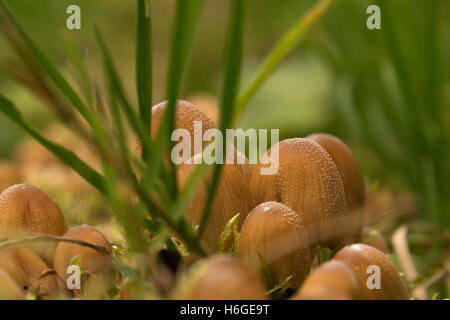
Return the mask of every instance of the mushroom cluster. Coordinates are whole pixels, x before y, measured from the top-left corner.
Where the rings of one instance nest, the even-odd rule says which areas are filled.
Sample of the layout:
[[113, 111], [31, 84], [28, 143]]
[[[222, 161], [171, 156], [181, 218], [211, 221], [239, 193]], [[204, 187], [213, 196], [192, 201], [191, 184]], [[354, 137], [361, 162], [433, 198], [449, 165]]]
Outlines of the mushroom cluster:
[[[303, 138], [294, 138], [283, 140], [269, 150], [254, 167], [249, 163], [246, 171], [232, 164], [225, 165], [213, 203], [210, 217], [203, 236], [204, 243], [210, 252], [217, 251], [217, 242], [228, 221], [239, 212], [238, 227], [240, 231], [238, 250], [239, 260], [253, 274], [259, 275], [260, 280], [267, 279], [267, 272], [275, 282], [298, 290], [294, 299], [408, 299], [408, 293], [398, 272], [387, 256], [388, 247], [379, 234], [364, 225], [364, 208], [366, 195], [364, 179], [357, 161], [349, 147], [340, 139], [332, 135], [319, 133]], [[186, 211], [187, 216], [195, 227], [199, 224], [210, 177], [207, 177]], [[368, 289], [367, 280], [370, 275], [365, 269], [373, 265], [379, 267], [381, 280], [381, 289]], [[184, 106], [178, 104], [177, 116], [190, 121], [183, 126], [189, 131], [193, 121], [206, 121], [206, 127], [212, 123], [205, 113], [194, 117], [181, 116]], [[277, 151], [277, 172], [272, 175], [261, 174], [268, 162], [263, 159], [271, 156]], [[195, 164], [178, 166], [178, 178], [182, 187], [192, 172]], [[328, 248], [336, 258], [321, 265], [316, 257], [320, 248]], [[195, 287], [203, 287], [211, 278], [211, 272], [197, 275]], [[318, 263], [318, 267], [309, 275], [312, 266]], [[220, 259], [215, 258], [213, 265], [220, 264]], [[214, 300], [214, 290], [209, 297]]]
[[[114, 268], [111, 261], [112, 251], [110, 244], [100, 232], [93, 228], [85, 225], [69, 229], [63, 214], [55, 202], [41, 190], [28, 184], [20, 184], [9, 187], [0, 194], [0, 252], [0, 299], [24, 299], [30, 294], [40, 299], [59, 294], [69, 297], [73, 294], [80, 297], [89, 294], [87, 288], [89, 283], [98, 278], [110, 280], [107, 284], [111, 285], [112, 275]], [[78, 266], [80, 271], [80, 288], [77, 290], [68, 285], [68, 267], [72, 264]], [[108, 253], [90, 248], [89, 244], [103, 246]]]

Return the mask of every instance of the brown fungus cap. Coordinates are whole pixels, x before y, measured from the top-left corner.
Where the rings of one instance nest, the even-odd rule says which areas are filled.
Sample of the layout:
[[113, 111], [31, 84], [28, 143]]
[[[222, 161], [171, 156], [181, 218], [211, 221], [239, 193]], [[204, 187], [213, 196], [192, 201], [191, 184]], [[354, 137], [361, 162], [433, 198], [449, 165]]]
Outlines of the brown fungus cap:
[[[409, 299], [408, 291], [398, 271], [392, 262], [386, 254], [375, 248], [364, 244], [354, 244], [345, 247], [335, 254], [334, 259], [345, 262], [353, 271], [358, 279], [361, 290], [361, 299], [368, 300], [405, 300]], [[369, 288], [369, 282], [372, 284], [370, 277], [376, 275], [374, 272], [374, 267], [379, 269], [380, 288]]]
[[39, 189], [27, 184], [18, 184], [10, 187], [2, 192], [0, 196], [0, 237], [13, 238], [26, 235], [50, 235], [61, 236], [67, 231], [67, 223], [60, 209], [51, 198]]
[[[245, 218], [254, 205], [250, 193], [247, 181], [236, 164], [224, 164], [222, 170], [215, 196], [212, 204], [210, 217], [203, 234], [204, 243], [210, 252], [216, 251], [220, 236], [229, 220], [239, 213], [238, 228], [240, 229]], [[186, 214], [190, 222], [195, 226], [199, 225], [203, 214], [203, 210], [212, 176], [208, 175], [200, 185], [193, 199], [186, 210]], [[187, 180], [192, 173], [195, 167], [194, 160], [192, 159], [192, 164], [183, 164], [179, 167], [178, 174], [179, 187], [183, 188]], [[194, 157], [201, 157], [200, 153]]]
[[[337, 167], [330, 156], [320, 145], [309, 139], [294, 138], [278, 142], [278, 172], [273, 175], [262, 175], [260, 170], [265, 165], [260, 161], [254, 171], [250, 183], [250, 189], [255, 203], [262, 203], [266, 201], [275, 201], [285, 204], [300, 215], [307, 230], [311, 245], [316, 243], [333, 249], [337, 249], [348, 243], [349, 233], [349, 227], [344, 189]], [[272, 157], [275, 150], [273, 145], [267, 154]]]
[[280, 284], [289, 277], [291, 277], [289, 284], [294, 287], [299, 286], [309, 272], [311, 264], [310, 246], [306, 229], [299, 214], [295, 213], [292, 209], [280, 203], [274, 202], [265, 202], [255, 207], [248, 215], [241, 230], [239, 249], [239, 253], [242, 259], [249, 269], [255, 271], [261, 275], [263, 271], [262, 262], [266, 264], [272, 274]]
[[338, 168], [343, 184], [347, 202], [347, 206], [350, 224], [350, 228], [351, 242], [355, 242], [360, 241], [361, 234], [361, 230], [363, 226], [364, 216], [363, 216], [366, 193], [364, 179], [357, 161], [349, 147], [340, 139], [328, 134], [318, 133], [306, 137], [316, 142], [324, 148], [332, 158]]
[[174, 290], [173, 299], [201, 300], [266, 300], [265, 287], [257, 276], [252, 273], [243, 265], [239, 259], [220, 254], [212, 256], [193, 265], [181, 280], [178, 287]]
[[331, 260], [321, 265], [308, 276], [297, 294], [291, 299], [298, 300], [347, 300], [358, 299], [360, 295], [360, 290], [358, 280], [353, 272], [344, 262], [337, 260]]
[[109, 253], [109, 255], [101, 251], [91, 248], [73, 243], [65, 242], [60, 242], [56, 249], [54, 257], [54, 267], [60, 278], [66, 282], [70, 274], [67, 273], [67, 269], [71, 264], [75, 258], [75, 264], [83, 270], [87, 276], [81, 286], [81, 290], [75, 290], [75, 294], [82, 294], [88, 283], [98, 280], [105, 286], [105, 290], [109, 289], [112, 283], [114, 272], [114, 266], [111, 258], [112, 254], [112, 249], [108, 241], [103, 234], [91, 226], [85, 225], [70, 228], [64, 236], [64, 238], [83, 241], [92, 244], [103, 246]]

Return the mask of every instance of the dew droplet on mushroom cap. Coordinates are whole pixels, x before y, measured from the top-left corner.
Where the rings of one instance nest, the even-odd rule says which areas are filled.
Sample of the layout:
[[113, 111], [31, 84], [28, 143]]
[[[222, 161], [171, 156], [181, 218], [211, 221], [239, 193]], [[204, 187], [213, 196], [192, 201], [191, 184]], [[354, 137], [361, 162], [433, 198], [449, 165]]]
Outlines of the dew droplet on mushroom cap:
[[299, 291], [292, 299], [295, 300], [345, 300], [358, 299], [360, 294], [359, 284], [355, 274], [344, 262], [337, 260], [331, 260], [321, 265], [316, 269], [307, 277]]
[[[253, 206], [253, 202], [249, 190], [248, 184], [242, 173], [235, 164], [224, 164], [222, 170], [217, 189], [211, 208], [211, 212], [209, 220], [203, 234], [204, 243], [210, 252], [216, 252], [219, 238], [229, 220], [239, 213], [238, 228], [240, 229], [246, 216]], [[211, 174], [209, 174], [200, 185], [193, 199], [186, 209], [186, 214], [190, 222], [195, 226], [199, 225], [203, 214], [203, 210], [208, 192], [211, 179]], [[179, 168], [177, 175], [180, 187], [183, 188], [187, 180], [195, 168], [195, 164], [183, 164]], [[195, 157], [200, 157], [203, 155], [198, 153], [190, 163], [194, 163]]]
[[[74, 290], [75, 294], [82, 294], [85, 288], [92, 279], [98, 279], [106, 286], [105, 291], [109, 290], [113, 280], [114, 270], [114, 266], [110, 256], [105, 253], [95, 249], [73, 243], [65, 242], [60, 241], [57, 247], [54, 256], [54, 267], [60, 278], [64, 280], [63, 287], [65, 287], [65, 283], [70, 275], [65, 272], [75, 257], [80, 257], [74, 264], [83, 269], [88, 275], [87, 281], [83, 282], [81, 290]], [[99, 231], [92, 227], [87, 225], [81, 225], [70, 229], [64, 234], [64, 238], [76, 240], [81, 240], [88, 243], [103, 246], [112, 256], [112, 249], [107, 239]]]
[[358, 242], [361, 238], [361, 231], [364, 219], [363, 210], [366, 195], [364, 179], [357, 161], [349, 147], [340, 139], [328, 134], [318, 133], [306, 137], [316, 142], [324, 148], [334, 161], [339, 171], [344, 187], [347, 203], [347, 208], [349, 217], [350, 227], [351, 242]]
[[[300, 215], [309, 235], [310, 244], [318, 243], [322, 246], [337, 249], [348, 243], [349, 234], [349, 225], [346, 213], [346, 200], [343, 185], [337, 167], [328, 153], [317, 143], [309, 139], [294, 138], [278, 142], [278, 172], [273, 175], [262, 175], [260, 170], [266, 166], [260, 161], [255, 168], [250, 183], [250, 189], [255, 203], [261, 203], [267, 201], [275, 201], [285, 204]], [[266, 152], [268, 156], [273, 156], [274, 146]]]
[[20, 247], [9, 247], [0, 250], [0, 270], [2, 270], [10, 276], [25, 293], [30, 292], [36, 295], [45, 295], [54, 292], [57, 288], [57, 283], [55, 275], [50, 274], [43, 277], [43, 273], [49, 269], [49, 267], [43, 259], [34, 252], [26, 248]]
[[294, 287], [299, 286], [309, 272], [311, 264], [311, 258], [308, 234], [300, 216], [287, 206], [276, 202], [265, 202], [255, 207], [248, 215], [241, 230], [239, 249], [239, 254], [246, 265], [252, 270], [260, 274], [263, 270], [260, 256], [278, 282], [282, 282], [291, 276], [290, 285]]
[[[392, 262], [386, 254], [375, 248], [364, 244], [355, 244], [345, 247], [336, 253], [333, 259], [343, 261], [352, 269], [356, 276], [360, 285], [361, 291], [361, 299], [368, 300], [405, 300], [409, 299], [408, 291], [398, 271]], [[370, 289], [368, 285], [368, 278], [375, 272], [368, 270], [369, 266], [374, 266], [380, 269], [379, 277], [380, 281], [380, 289], [375, 288]]]
[[263, 300], [267, 299], [265, 295], [265, 287], [258, 277], [252, 273], [243, 265], [239, 259], [221, 254], [217, 254], [198, 262], [192, 266], [179, 283], [173, 294], [173, 299], [202, 300]]

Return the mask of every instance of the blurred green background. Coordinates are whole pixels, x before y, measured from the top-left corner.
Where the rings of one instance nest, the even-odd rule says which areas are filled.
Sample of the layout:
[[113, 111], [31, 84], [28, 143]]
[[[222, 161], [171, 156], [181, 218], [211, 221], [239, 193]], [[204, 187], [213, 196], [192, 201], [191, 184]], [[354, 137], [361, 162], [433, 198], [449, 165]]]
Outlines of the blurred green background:
[[[306, 39], [263, 86], [240, 121], [239, 126], [246, 128], [279, 128], [282, 138], [302, 136], [321, 131], [332, 133], [340, 137], [352, 147], [362, 167], [370, 188], [387, 188], [394, 193], [409, 192], [413, 194], [420, 216], [437, 224], [450, 226], [450, 48], [450, 0], [339, 0], [319, 23], [307, 35]], [[103, 82], [98, 47], [93, 30], [94, 23], [100, 28], [114, 54], [114, 58], [128, 93], [135, 103], [134, 73], [136, 16], [134, 1], [110, 0], [15, 0], [8, 3], [27, 30], [65, 74], [70, 75], [65, 47], [75, 46], [88, 63], [90, 76], [99, 83]], [[207, 1], [199, 24], [181, 94], [181, 98], [200, 97], [217, 97], [220, 90], [223, 46], [227, 22], [228, 1]], [[269, 1], [249, 0], [246, 13], [242, 86], [246, 84], [264, 57], [288, 28], [317, 1], [299, 0]], [[17, 58], [0, 32], [0, 92], [15, 102], [29, 120], [38, 128], [43, 129], [55, 120], [43, 103], [13, 79], [4, 67], [13, 65]], [[174, 10], [174, 0], [152, 0], [154, 76], [154, 103], [164, 100], [170, 31]], [[12, 124], [0, 116], [0, 158], [12, 158], [24, 135]], [[82, 11], [82, 31], [68, 31], [65, 26], [67, 5], [78, 4]], [[366, 26], [366, 9], [371, 3], [381, 6], [381, 30], [368, 30]]]

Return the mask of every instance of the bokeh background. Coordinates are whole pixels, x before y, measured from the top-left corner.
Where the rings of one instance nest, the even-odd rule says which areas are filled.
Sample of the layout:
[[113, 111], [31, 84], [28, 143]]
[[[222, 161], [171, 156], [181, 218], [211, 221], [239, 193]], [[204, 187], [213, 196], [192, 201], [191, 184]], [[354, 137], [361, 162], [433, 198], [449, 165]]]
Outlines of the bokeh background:
[[[450, 0], [339, 0], [320, 22], [307, 34], [306, 38], [264, 85], [237, 124], [244, 128], [280, 128], [281, 138], [306, 135], [316, 132], [329, 132], [340, 137], [351, 146], [363, 170], [367, 183], [370, 224], [375, 224], [388, 236], [402, 223], [412, 221], [411, 245], [419, 268], [423, 271], [448, 262], [450, 215], [450, 85]], [[77, 84], [73, 61], [87, 63], [88, 76], [102, 91], [103, 81], [99, 48], [93, 30], [94, 24], [100, 28], [112, 52], [129, 96], [135, 102], [135, 37], [136, 21], [134, 1], [112, 0], [6, 0], [19, 20], [60, 70]], [[62, 207], [71, 224], [82, 223], [108, 224], [111, 215], [103, 200], [72, 172], [57, 161], [6, 119], [0, 116], [0, 183], [2, 190], [12, 183], [23, 182], [35, 184], [51, 194]], [[214, 115], [217, 107], [223, 59], [222, 55], [228, 15], [228, 1], [206, 1], [196, 34], [183, 85], [181, 97], [190, 101]], [[95, 166], [96, 156], [86, 146], [51, 114], [48, 100], [29, 78], [30, 70], [18, 57], [3, 29], [0, 33], [0, 92], [16, 103], [30, 122], [47, 136], [76, 151], [84, 159]], [[313, 0], [292, 0], [274, 1], [247, 0], [242, 86], [246, 85], [263, 59], [284, 32], [317, 1]], [[153, 25], [154, 103], [164, 101], [171, 22], [174, 15], [174, 0], [151, 0]], [[82, 12], [82, 31], [70, 31], [65, 28], [66, 8], [72, 4], [80, 5]], [[381, 30], [367, 30], [366, 25], [366, 9], [371, 3], [381, 6]]]

